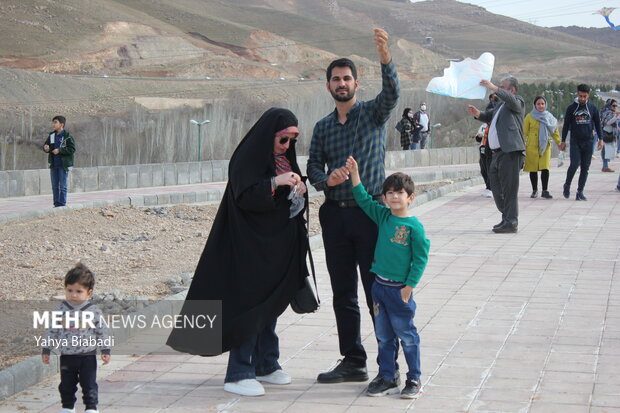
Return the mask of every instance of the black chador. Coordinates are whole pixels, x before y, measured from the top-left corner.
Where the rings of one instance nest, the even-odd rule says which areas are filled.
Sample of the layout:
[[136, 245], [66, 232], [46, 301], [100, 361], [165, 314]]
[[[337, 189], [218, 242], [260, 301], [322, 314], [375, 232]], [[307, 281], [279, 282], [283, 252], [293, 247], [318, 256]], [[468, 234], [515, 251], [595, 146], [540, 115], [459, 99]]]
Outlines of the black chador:
[[[191, 300], [222, 300], [222, 342], [221, 351], [225, 352], [244, 343], [248, 338], [261, 332], [267, 324], [282, 314], [307, 275], [306, 258], [308, 245], [303, 212], [289, 219], [289, 210], [291, 203], [287, 198], [290, 192], [289, 186], [279, 186], [272, 195], [271, 178], [275, 176], [274, 141], [276, 132], [298, 124], [295, 115], [286, 109], [273, 108], [265, 112], [239, 144], [229, 162], [228, 183], [203, 252], [199, 261], [182, 312], [184, 316], [198, 308], [187, 304]], [[172, 332], [166, 344], [179, 351], [199, 355], [212, 356], [217, 354], [206, 341], [212, 339], [210, 332], [199, 328], [176, 328]], [[296, 160], [295, 143], [293, 139], [286, 154], [293, 171], [302, 176]]]

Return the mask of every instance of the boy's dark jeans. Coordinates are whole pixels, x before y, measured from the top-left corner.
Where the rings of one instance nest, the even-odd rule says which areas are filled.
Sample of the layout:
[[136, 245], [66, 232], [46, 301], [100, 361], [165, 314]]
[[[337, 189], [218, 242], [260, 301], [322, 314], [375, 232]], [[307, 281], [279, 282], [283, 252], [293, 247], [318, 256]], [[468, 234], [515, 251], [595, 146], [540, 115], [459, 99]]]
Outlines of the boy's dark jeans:
[[83, 403], [87, 409], [96, 409], [98, 402], [98, 386], [96, 382], [96, 378], [97, 364], [96, 355], [62, 355], [60, 358], [60, 373], [61, 379], [59, 389], [61, 395], [62, 407], [70, 409], [74, 408], [76, 400], [77, 384], [79, 383], [82, 389], [83, 397]]
[[375, 281], [372, 287], [372, 297], [374, 301], [375, 321], [375, 332], [378, 344], [379, 373], [385, 380], [390, 381], [394, 378], [397, 368], [394, 361], [398, 350], [398, 339], [401, 340], [404, 355], [408, 365], [407, 380], [419, 381], [421, 373], [420, 360], [420, 339], [413, 321], [416, 309], [416, 304], [412, 294], [408, 302], [403, 302], [401, 294], [401, 287], [387, 286]]

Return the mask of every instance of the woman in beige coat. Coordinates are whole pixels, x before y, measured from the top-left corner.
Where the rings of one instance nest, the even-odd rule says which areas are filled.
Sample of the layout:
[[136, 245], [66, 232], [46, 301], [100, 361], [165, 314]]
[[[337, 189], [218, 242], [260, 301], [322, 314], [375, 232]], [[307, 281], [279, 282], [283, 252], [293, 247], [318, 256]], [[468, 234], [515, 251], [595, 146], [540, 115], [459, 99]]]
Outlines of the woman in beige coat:
[[541, 171], [542, 192], [541, 197], [551, 199], [552, 197], [548, 190], [549, 172], [551, 152], [551, 148], [550, 137], [559, 145], [560, 141], [560, 135], [557, 126], [557, 120], [551, 113], [546, 110], [547, 104], [546, 99], [541, 96], [537, 96], [534, 101], [534, 109], [524, 118], [524, 134], [526, 146], [526, 154], [524, 171], [530, 173], [530, 179], [532, 187], [531, 199], [538, 197], [538, 171]]

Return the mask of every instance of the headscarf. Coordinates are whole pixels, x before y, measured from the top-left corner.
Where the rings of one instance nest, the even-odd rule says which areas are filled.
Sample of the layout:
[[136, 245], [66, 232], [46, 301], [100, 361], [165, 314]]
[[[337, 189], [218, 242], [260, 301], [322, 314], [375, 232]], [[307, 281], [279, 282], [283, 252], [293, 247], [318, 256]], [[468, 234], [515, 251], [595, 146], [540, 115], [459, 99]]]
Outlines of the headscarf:
[[541, 156], [546, 150], [549, 141], [549, 137], [557, 128], [557, 120], [550, 112], [546, 110], [542, 112], [538, 111], [534, 105], [533, 109], [530, 113], [532, 117], [540, 123], [538, 138], [539, 136], [539, 155]]
[[601, 120], [602, 128], [609, 126], [613, 128], [614, 133], [618, 126], [617, 123], [609, 125], [607, 123], [617, 116], [616, 112], [615, 112], [610, 108], [615, 99], [607, 99], [607, 100], [601, 113]]

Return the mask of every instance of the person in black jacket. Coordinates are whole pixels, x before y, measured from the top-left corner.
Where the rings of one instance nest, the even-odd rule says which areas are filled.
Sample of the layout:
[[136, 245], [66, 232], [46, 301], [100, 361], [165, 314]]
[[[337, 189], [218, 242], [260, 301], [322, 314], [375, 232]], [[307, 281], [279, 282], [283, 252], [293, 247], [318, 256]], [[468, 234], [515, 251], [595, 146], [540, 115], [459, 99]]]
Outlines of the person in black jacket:
[[577, 86], [578, 94], [576, 101], [570, 105], [566, 110], [560, 146], [561, 151], [565, 150], [567, 135], [570, 130], [570, 165], [567, 171], [566, 178], [563, 189], [563, 195], [567, 200], [570, 196], [570, 188], [572, 180], [578, 167], [581, 167], [580, 172], [576, 196], [576, 200], [581, 201], [587, 200], [583, 193], [587, 178], [593, 152], [594, 130], [599, 138], [598, 145], [599, 150], [603, 148], [602, 132], [600, 126], [600, 119], [598, 110], [595, 105], [589, 102], [590, 89], [588, 85], [581, 84]]
[[411, 108], [406, 108], [404, 111], [401, 119], [395, 128], [401, 133], [400, 140], [401, 146], [403, 150], [410, 150], [412, 142], [413, 124], [413, 113]]

